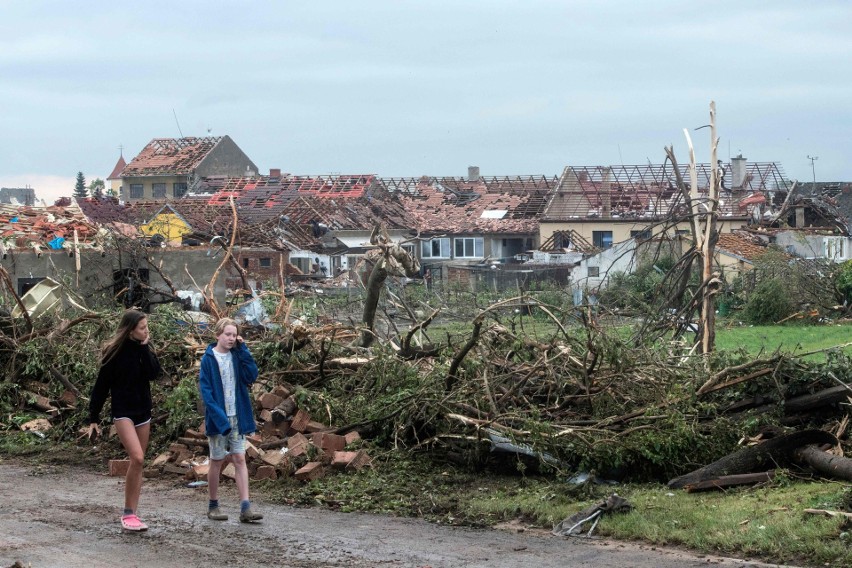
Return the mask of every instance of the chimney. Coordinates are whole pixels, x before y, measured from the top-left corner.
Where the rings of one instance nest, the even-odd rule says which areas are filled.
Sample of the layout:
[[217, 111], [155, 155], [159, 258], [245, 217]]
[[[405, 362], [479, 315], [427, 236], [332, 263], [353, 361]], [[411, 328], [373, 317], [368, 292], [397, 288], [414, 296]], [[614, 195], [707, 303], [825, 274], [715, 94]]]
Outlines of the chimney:
[[280, 178], [281, 176], [281, 169], [279, 168], [270, 168], [269, 173], [269, 177], [274, 178]]
[[747, 159], [743, 158], [741, 154], [736, 157], [731, 159], [732, 189], [742, 189], [745, 182], [746, 174], [746, 169]]
[[604, 169], [604, 176], [601, 185], [600, 197], [601, 203], [601, 217], [609, 217], [611, 212], [611, 191], [612, 179], [611, 181], [612, 172], [611, 168], [608, 167]]
[[468, 166], [468, 181], [473, 182], [480, 180], [480, 168], [477, 166]]

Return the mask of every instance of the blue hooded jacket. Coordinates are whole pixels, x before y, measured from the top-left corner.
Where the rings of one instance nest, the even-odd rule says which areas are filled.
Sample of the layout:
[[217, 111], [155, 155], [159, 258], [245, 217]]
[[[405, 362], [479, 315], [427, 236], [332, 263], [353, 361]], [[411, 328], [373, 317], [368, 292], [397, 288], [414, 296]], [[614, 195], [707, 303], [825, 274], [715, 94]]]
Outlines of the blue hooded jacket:
[[[216, 344], [211, 342], [201, 360], [199, 382], [200, 391], [205, 407], [205, 427], [207, 436], [230, 434], [231, 426], [225, 411], [224, 391], [218, 364], [212, 350]], [[246, 435], [256, 431], [256, 425], [248, 388], [258, 377], [258, 369], [255, 361], [244, 342], [238, 342], [231, 350], [235, 374], [235, 397], [239, 430], [239, 434]]]

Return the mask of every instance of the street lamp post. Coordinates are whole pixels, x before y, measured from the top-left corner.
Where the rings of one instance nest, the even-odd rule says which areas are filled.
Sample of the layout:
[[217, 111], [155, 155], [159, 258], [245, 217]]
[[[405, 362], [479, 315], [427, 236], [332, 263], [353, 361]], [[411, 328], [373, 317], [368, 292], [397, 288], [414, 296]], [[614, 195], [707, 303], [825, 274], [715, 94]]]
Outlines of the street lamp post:
[[807, 157], [811, 162], [813, 179], [814, 188], [812, 189], [815, 189], [815, 183], [816, 185], [815, 176], [815, 166], [814, 161], [818, 160], [818, 156], [811, 157], [809, 154]]

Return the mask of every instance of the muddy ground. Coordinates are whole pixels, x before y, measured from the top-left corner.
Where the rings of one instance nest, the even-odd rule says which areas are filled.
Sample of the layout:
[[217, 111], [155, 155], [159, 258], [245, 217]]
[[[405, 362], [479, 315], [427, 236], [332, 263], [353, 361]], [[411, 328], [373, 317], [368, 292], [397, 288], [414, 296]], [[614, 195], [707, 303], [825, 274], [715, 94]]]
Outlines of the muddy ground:
[[257, 501], [255, 507], [265, 515], [264, 522], [254, 525], [239, 524], [237, 518], [237, 499], [232, 485], [224, 487], [220, 500], [232, 519], [225, 522], [209, 521], [204, 515], [207, 497], [204, 489], [192, 489], [172, 478], [145, 481], [139, 515], [151, 526], [145, 534], [122, 534], [118, 518], [123, 499], [123, 481], [75, 465], [41, 465], [24, 461], [0, 459], [0, 568], [16, 564], [38, 568], [144, 567], [148, 568], [209, 566], [318, 568], [323, 567], [420, 567], [443, 568], [479, 567], [500, 568], [519, 567], [542, 568], [616, 567], [661, 568], [769, 566], [760, 563], [706, 556], [634, 544], [555, 537], [542, 530], [524, 530], [517, 526], [484, 530], [442, 526], [418, 520], [300, 508]]

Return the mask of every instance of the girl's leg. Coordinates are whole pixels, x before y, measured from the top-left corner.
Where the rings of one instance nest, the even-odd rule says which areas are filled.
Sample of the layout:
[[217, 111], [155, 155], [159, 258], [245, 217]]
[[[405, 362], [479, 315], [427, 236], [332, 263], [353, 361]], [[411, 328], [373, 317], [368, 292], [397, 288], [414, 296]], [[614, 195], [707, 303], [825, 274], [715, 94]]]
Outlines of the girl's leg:
[[130, 463], [126, 477], [125, 486], [125, 509], [132, 510], [136, 514], [141, 490], [144, 455], [148, 444], [150, 433], [150, 422], [136, 427], [130, 419], [120, 419], [115, 421], [115, 425], [120, 440], [128, 455]]
[[231, 454], [230, 456], [235, 468], [235, 479], [239, 494], [239, 498], [241, 502], [249, 500], [249, 487], [247, 465], [246, 466], [245, 454]]

